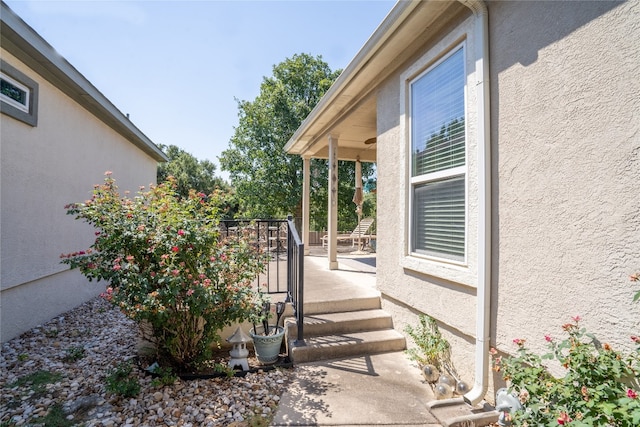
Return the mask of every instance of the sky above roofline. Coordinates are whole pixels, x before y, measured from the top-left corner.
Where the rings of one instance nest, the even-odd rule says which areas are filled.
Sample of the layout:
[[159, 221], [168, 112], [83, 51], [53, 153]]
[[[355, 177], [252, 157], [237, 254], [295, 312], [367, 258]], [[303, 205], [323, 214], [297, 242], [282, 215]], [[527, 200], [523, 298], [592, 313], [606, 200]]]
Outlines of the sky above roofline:
[[64, 57], [155, 143], [178, 146], [202, 160], [207, 159], [218, 165], [218, 173], [226, 179], [228, 175], [219, 169], [218, 155], [226, 149], [238, 123], [237, 100], [252, 101], [258, 94], [263, 77], [271, 76], [273, 66], [299, 53], [321, 56], [332, 70], [345, 68], [396, 3], [388, 0], [318, 1], [223, 1], [211, 0], [189, 1], [161, 0], [131, 1], [84, 0], [64, 1], [5, 0], [6, 4]]

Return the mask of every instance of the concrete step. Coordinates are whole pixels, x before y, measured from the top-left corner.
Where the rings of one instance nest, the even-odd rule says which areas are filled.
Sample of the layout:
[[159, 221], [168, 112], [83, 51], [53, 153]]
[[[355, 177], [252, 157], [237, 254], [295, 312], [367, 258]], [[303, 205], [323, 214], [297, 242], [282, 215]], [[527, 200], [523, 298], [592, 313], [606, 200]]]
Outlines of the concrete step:
[[[393, 329], [393, 323], [390, 315], [381, 309], [375, 309], [371, 310], [366, 310], [320, 314], [312, 314], [304, 317], [304, 333], [305, 337], [325, 335], [337, 335], [347, 333], [351, 333], [387, 329]], [[287, 336], [292, 337], [297, 336], [298, 327], [294, 319], [288, 319], [285, 325], [287, 332]]]
[[294, 344], [295, 337], [291, 337], [288, 341], [288, 348], [289, 356], [294, 363], [299, 363], [375, 354], [405, 350], [406, 344], [404, 336], [392, 329], [332, 335], [325, 335], [305, 338], [305, 345]]
[[372, 310], [381, 308], [381, 301], [379, 295], [371, 295], [369, 296], [353, 297], [349, 298], [323, 299], [321, 301], [309, 302], [305, 300], [304, 309], [305, 316], [311, 315], [331, 313], [335, 313], [353, 311]]

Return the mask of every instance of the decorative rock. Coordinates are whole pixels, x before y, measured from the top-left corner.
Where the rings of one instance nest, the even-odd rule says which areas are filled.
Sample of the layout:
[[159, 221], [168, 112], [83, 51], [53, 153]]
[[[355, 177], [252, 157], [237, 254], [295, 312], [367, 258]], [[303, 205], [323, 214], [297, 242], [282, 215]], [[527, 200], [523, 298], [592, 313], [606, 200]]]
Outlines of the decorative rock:
[[[61, 375], [58, 381], [43, 386], [45, 393], [35, 393], [29, 384], [2, 389], [3, 398], [0, 404], [0, 423], [9, 422], [18, 426], [42, 424], [42, 419], [53, 405], [61, 405], [74, 422], [89, 427], [114, 427], [119, 426], [136, 427], [148, 425], [191, 426], [211, 426], [232, 425], [236, 427], [247, 427], [247, 420], [254, 416], [269, 417], [273, 411], [269, 406], [278, 402], [290, 375], [287, 370], [261, 370], [256, 373], [248, 373], [243, 377], [202, 379], [195, 381], [178, 380], [173, 384], [160, 390], [151, 385], [152, 379], [136, 369], [142, 392], [134, 398], [124, 399], [112, 394], [105, 394], [105, 379], [117, 363], [132, 359], [136, 357], [137, 326], [102, 299], [96, 298], [65, 314], [63, 323], [58, 318], [1, 345], [0, 350], [0, 384], [11, 384], [28, 375], [41, 370]], [[66, 348], [85, 347], [85, 357], [73, 363], [65, 362]], [[46, 331], [58, 330], [54, 339], [45, 336]]]

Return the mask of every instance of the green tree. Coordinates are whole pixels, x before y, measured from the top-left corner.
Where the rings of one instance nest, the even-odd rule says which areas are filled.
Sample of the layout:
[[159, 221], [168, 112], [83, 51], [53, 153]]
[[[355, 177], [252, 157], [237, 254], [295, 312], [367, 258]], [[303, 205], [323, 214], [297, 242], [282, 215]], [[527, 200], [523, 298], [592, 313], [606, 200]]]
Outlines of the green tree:
[[[310, 229], [318, 231], [326, 229], [328, 218], [328, 161], [320, 159], [313, 159], [311, 163], [310, 202]], [[358, 222], [356, 207], [352, 200], [355, 192], [355, 163], [350, 161], [338, 161], [338, 225], [339, 231], [350, 231], [354, 229]], [[365, 189], [362, 217], [375, 217], [376, 206], [375, 201], [375, 195], [368, 193]], [[362, 175], [366, 183], [366, 178], [372, 174], [374, 169], [373, 164], [362, 162]]]
[[[307, 54], [298, 54], [273, 67], [273, 76], [263, 79], [258, 97], [252, 102], [238, 100], [239, 124], [230, 142], [230, 146], [220, 157], [221, 168], [229, 172], [231, 181], [240, 204], [240, 216], [254, 218], [282, 217], [291, 213], [297, 216], [301, 215], [302, 173], [302, 158], [284, 153], [284, 146], [338, 76], [341, 70], [331, 71], [321, 56], [313, 57]], [[311, 191], [311, 222], [321, 227], [326, 224], [327, 206], [327, 160], [313, 159], [312, 164]], [[350, 228], [348, 222], [356, 222], [355, 206], [352, 202], [355, 168], [353, 162], [340, 162], [339, 173], [339, 217], [340, 227]], [[363, 176], [370, 176], [373, 167], [363, 163]]]
[[229, 185], [220, 177], [216, 176], [216, 168], [215, 164], [208, 160], [199, 160], [191, 154], [173, 144], [168, 146], [159, 144], [159, 148], [167, 155], [169, 161], [159, 165], [157, 173], [157, 179], [158, 183], [164, 183], [170, 175], [175, 178], [176, 190], [179, 195], [184, 198], [188, 197], [190, 188], [208, 195], [219, 189], [226, 193], [230, 191]]

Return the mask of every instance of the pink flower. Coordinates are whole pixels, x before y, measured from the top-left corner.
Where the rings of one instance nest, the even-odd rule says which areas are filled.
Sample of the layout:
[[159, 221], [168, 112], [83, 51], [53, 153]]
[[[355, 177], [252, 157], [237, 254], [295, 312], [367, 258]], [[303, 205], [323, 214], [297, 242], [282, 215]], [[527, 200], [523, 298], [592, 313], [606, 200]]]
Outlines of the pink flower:
[[635, 399], [638, 398], [638, 394], [635, 390], [631, 389], [628, 389], [627, 392], [627, 397], [631, 399]]
[[578, 315], [575, 316], [574, 317], [573, 315], [572, 320], [577, 323], [578, 322], [581, 320], [581, 317]]
[[173, 246], [171, 250], [174, 252], [179, 252], [179, 248], [177, 246]]
[[636, 273], [631, 275], [630, 276], [630, 280], [635, 282], [636, 281], [640, 281], [640, 273]]
[[185, 233], [185, 231], [181, 229], [177, 231], [178, 235], [183, 236]]
[[180, 271], [176, 269], [173, 269], [175, 270], [171, 270], [173, 271], [171, 272], [173, 276], [178, 276], [180, 273]]
[[117, 271], [121, 270], [121, 266], [118, 264], [117, 264], [113, 266], [113, 270], [116, 271]]
[[113, 172], [108, 170], [106, 171], [105, 171], [104, 175], [107, 176], [111, 176]]
[[572, 420], [566, 412], [561, 412], [559, 417], [557, 419], [558, 424], [563, 425], [570, 422]]
[[635, 343], [640, 344], [640, 337], [636, 336], [631, 336], [631, 338]]
[[521, 347], [525, 344], [526, 340], [525, 339], [521, 339], [517, 338], [513, 340], [513, 343]]
[[188, 295], [186, 296], [191, 296], [194, 292], [194, 290], [193, 289], [189, 289], [186, 294]]
[[551, 336], [547, 334], [544, 336], [545, 340], [545, 341], [550, 342], [554, 341], [553, 340]]

